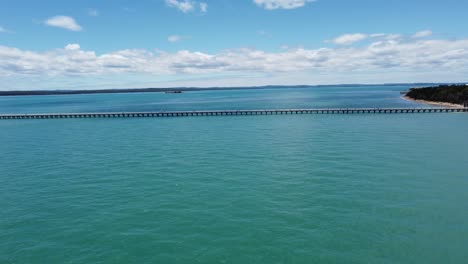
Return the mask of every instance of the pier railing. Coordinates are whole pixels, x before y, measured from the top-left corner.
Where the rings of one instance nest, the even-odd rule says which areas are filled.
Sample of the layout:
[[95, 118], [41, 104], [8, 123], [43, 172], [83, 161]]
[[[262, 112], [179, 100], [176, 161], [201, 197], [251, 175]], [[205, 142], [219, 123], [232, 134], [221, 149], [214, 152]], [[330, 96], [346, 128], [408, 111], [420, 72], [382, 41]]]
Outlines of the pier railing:
[[331, 108], [309, 109], [280, 109], [258, 110], [215, 110], [193, 111], [172, 111], [150, 112], [112, 112], [90, 113], [55, 113], [33, 114], [0, 114], [0, 119], [45, 119], [100, 118], [139, 118], [162, 117], [181, 117], [204, 116], [241, 116], [264, 115], [280, 115], [303, 114], [405, 114], [428, 113], [445, 113], [468, 112], [468, 108], [463, 108], [458, 108]]

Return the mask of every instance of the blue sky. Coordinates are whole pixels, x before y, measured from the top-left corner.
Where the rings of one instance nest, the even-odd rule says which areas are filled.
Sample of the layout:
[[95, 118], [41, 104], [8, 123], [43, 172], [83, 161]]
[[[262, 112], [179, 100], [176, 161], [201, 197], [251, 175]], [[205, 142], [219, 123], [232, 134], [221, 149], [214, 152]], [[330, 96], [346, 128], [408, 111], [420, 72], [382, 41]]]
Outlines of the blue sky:
[[402, 0], [204, 0], [116, 0], [110, 1], [98, 0], [64, 1], [0, 0], [0, 90], [35, 89], [84, 89], [138, 87], [207, 86], [238, 86], [281, 84], [385, 83], [390, 82], [468, 82], [468, 30], [467, 1], [453, 0], [438, 1]]

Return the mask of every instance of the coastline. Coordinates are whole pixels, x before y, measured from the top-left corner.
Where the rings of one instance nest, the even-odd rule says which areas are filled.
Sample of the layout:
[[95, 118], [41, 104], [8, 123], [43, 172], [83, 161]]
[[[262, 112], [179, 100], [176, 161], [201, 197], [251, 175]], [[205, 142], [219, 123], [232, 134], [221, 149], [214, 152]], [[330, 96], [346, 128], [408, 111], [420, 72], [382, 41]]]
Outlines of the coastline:
[[[131, 93], [155, 93], [162, 92], [160, 93], [178, 91], [185, 92], [219, 90], [236, 90], [259, 89], [271, 89], [294, 88], [305, 88], [328, 87], [343, 87], [366, 86], [394, 86], [409, 85], [411, 84], [399, 83], [389, 83], [385, 84], [338, 84], [316, 85], [275, 85], [253, 86], [235, 86], [221, 87], [217, 86], [207, 87], [167, 87], [153, 88], [149, 87], [145, 88], [126, 88], [104, 89], [58, 90], [19, 90], [21, 91], [10, 90], [0, 91], [0, 97], [5, 96], [31, 96], [54, 95], [66, 95], [89, 94], [98, 94]], [[436, 85], [429, 83], [426, 84], [422, 83], [414, 83], [410, 85]]]
[[403, 98], [402, 99], [409, 101], [414, 102], [431, 105], [436, 106], [444, 107], [457, 108], [463, 108], [463, 105], [459, 104], [450, 103], [446, 102], [441, 102], [431, 101], [416, 99], [411, 98], [406, 95], [405, 95], [401, 97]]

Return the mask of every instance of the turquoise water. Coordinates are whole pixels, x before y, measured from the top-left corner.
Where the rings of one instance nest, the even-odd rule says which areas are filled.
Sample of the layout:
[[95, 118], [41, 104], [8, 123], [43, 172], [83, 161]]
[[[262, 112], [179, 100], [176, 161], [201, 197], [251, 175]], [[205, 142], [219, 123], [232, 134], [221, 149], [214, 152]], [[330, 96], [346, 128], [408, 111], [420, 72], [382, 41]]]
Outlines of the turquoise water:
[[358, 107], [401, 107], [416, 106], [417, 104], [400, 99], [400, 91], [408, 90], [409, 86], [367, 86], [331, 87], [293, 88], [277, 89], [202, 91], [177, 94], [152, 93], [115, 94], [73, 95], [42, 96], [39, 101], [37, 96], [5, 97], [0, 97], [0, 113], [59, 113], [82, 112], [162, 111], [205, 110], [237, 110], [260, 109], [309, 108]]
[[[468, 156], [468, 114], [348, 115], [312, 115], [118, 119], [18, 120], [1, 120], [0, 128], [0, 263], [465, 263], [468, 258]], [[215, 106], [260, 108], [273, 105], [283, 95], [288, 98], [285, 107], [318, 104], [342, 105], [384, 102], [391, 106], [407, 104], [392, 87], [358, 88], [359, 99], [332, 97], [333, 93], [354, 95], [349, 88], [335, 88], [334, 92], [321, 90], [219, 91], [183, 95], [195, 100], [217, 101]], [[95, 95], [63, 97], [32, 97], [2, 98], [0, 109], [4, 112], [19, 108], [29, 112], [67, 110], [67, 104], [47, 103], [61, 100], [82, 101], [70, 106], [70, 111], [83, 110], [85, 105], [99, 107], [101, 98], [105, 98], [106, 109], [114, 109], [111, 97], [118, 104], [146, 105], [154, 95]], [[173, 95], [164, 106], [180, 109], [189, 108], [183, 103], [176, 107], [177, 95]], [[296, 93], [330, 99], [318, 102], [303, 98]], [[242, 92], [255, 94], [255, 103], [242, 98]]]

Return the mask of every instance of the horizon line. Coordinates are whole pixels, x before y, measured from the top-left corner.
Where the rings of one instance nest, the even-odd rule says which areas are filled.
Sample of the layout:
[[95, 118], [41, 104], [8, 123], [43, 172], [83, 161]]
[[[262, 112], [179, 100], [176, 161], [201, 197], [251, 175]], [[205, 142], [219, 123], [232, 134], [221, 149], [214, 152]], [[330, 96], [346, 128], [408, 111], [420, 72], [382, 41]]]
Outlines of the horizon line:
[[400, 82], [396, 82], [394, 83], [353, 83], [331, 84], [311, 84], [289, 85], [275, 85], [273, 84], [269, 85], [247, 86], [212, 86], [208, 87], [192, 86], [159, 87], [150, 87], [128, 88], [114, 88], [92, 89], [57, 89], [23, 90], [0, 90], [0, 94], [15, 92], [16, 93], [26, 93], [61, 92], [83, 92], [90, 91], [88, 92], [97, 91], [129, 91], [133, 90], [137, 91], [142, 90], [162, 90], [160, 91], [180, 90], [184, 89], [189, 90], [211, 90], [218, 89], [222, 90], [231, 89], [251, 89], [274, 88], [291, 88], [310, 87], [355, 86], [368, 86], [379, 85], [383, 86], [402, 85], [447, 85], [468, 84], [468, 82]]

